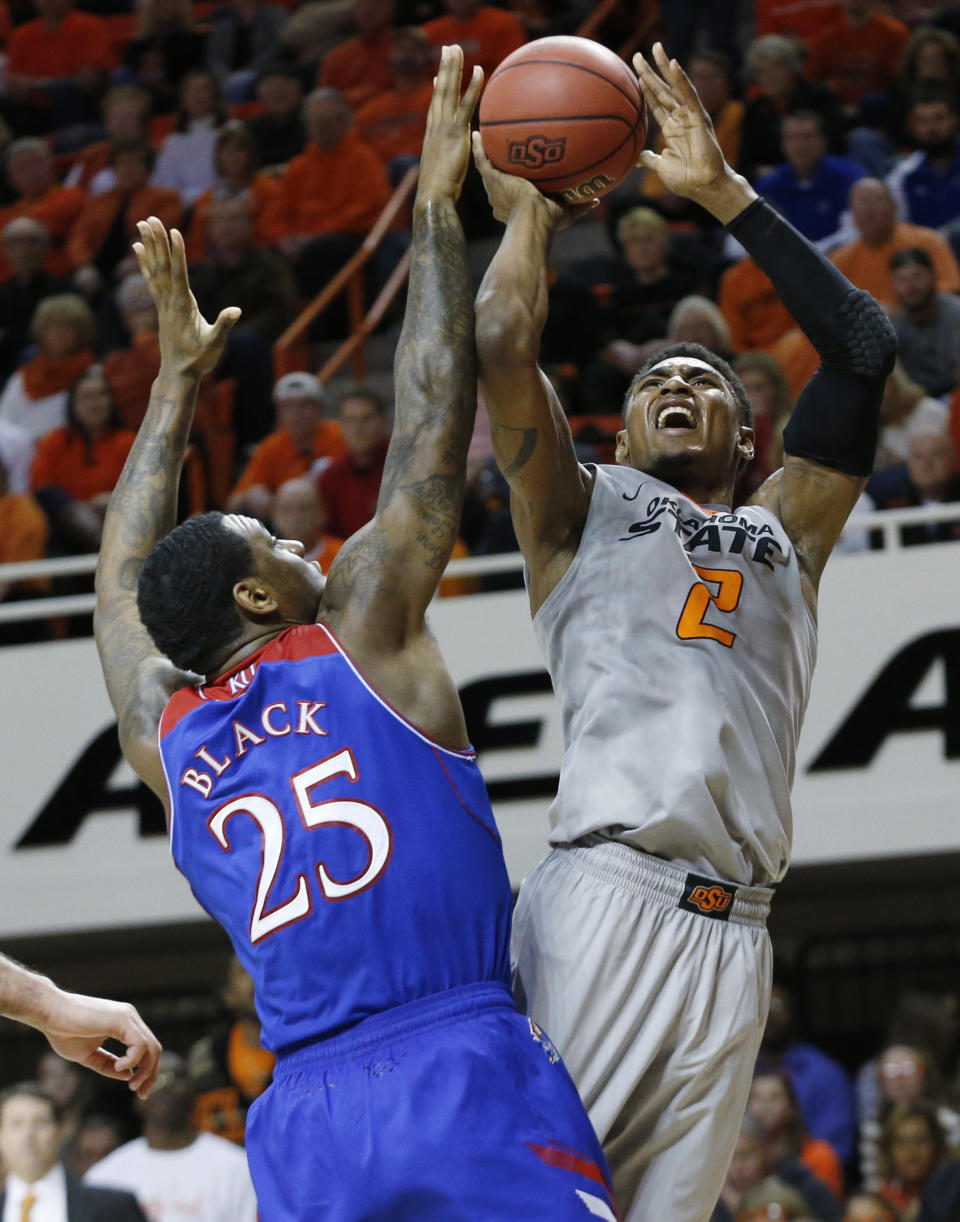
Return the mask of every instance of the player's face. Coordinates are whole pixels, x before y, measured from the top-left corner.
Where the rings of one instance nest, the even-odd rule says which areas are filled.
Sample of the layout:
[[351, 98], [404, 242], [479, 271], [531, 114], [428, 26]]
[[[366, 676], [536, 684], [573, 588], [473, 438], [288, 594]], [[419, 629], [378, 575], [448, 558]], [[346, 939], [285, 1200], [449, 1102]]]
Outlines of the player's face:
[[670, 358], [649, 369], [633, 388], [626, 407], [625, 426], [618, 439], [617, 460], [672, 483], [689, 475], [703, 481], [719, 483], [734, 477], [739, 462], [753, 456], [753, 431], [739, 423], [739, 406], [732, 389], [719, 372], [697, 357]]
[[269, 585], [279, 604], [278, 613], [281, 618], [300, 623], [312, 623], [316, 621], [325, 587], [325, 579], [318, 563], [304, 560], [304, 545], [296, 540], [276, 539], [259, 520], [237, 515], [225, 515], [224, 522], [226, 526], [241, 533], [251, 545], [255, 563], [255, 575]]

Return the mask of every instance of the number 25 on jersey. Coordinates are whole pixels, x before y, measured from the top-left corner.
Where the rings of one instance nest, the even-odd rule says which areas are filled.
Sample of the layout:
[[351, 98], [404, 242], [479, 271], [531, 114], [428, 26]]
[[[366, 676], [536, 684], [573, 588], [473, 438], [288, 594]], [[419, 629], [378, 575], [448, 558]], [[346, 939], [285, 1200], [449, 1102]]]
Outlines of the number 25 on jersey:
[[[295, 774], [291, 783], [301, 821], [307, 830], [335, 824], [352, 828], [366, 841], [369, 857], [366, 867], [354, 878], [342, 881], [331, 878], [323, 861], [317, 861], [314, 866], [320, 891], [326, 901], [339, 901], [364, 891], [378, 880], [388, 865], [393, 849], [391, 829], [383, 815], [372, 805], [353, 799], [312, 800], [311, 791], [335, 777], [344, 776], [355, 782], [359, 773], [352, 752], [347, 748]], [[227, 823], [234, 815], [246, 815], [258, 826], [262, 839], [262, 862], [250, 922], [250, 939], [254, 944], [280, 929], [309, 915], [313, 907], [312, 885], [306, 874], [299, 872], [293, 896], [273, 908], [267, 906], [285, 846], [286, 830], [281, 812], [273, 801], [261, 794], [248, 794], [231, 800], [217, 810], [209, 820], [208, 828], [223, 850], [229, 851], [231, 846], [227, 831]]]

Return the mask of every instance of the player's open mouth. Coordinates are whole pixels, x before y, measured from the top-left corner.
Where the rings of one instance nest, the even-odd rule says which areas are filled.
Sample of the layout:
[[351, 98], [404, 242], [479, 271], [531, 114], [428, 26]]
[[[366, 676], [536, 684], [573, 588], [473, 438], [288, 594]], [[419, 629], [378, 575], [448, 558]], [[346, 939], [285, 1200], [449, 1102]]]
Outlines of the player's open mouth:
[[690, 408], [678, 403], [671, 403], [662, 407], [657, 414], [655, 424], [657, 430], [665, 429], [672, 430], [676, 429], [691, 430], [696, 428], [697, 424], [696, 417]]

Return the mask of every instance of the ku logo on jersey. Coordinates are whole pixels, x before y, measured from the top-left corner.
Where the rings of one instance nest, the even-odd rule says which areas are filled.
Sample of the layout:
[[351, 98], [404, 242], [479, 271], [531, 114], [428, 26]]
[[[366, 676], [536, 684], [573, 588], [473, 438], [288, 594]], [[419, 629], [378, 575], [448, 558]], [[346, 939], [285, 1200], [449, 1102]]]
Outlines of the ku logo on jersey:
[[683, 542], [684, 549], [689, 553], [703, 552], [717, 554], [741, 555], [771, 570], [777, 565], [788, 564], [789, 558], [768, 522], [760, 524], [745, 515], [732, 511], [713, 514], [706, 518], [691, 514], [684, 517], [681, 505], [673, 498], [659, 495], [651, 498], [646, 507], [646, 516], [630, 525], [618, 541], [627, 542], [654, 534], [666, 523]]

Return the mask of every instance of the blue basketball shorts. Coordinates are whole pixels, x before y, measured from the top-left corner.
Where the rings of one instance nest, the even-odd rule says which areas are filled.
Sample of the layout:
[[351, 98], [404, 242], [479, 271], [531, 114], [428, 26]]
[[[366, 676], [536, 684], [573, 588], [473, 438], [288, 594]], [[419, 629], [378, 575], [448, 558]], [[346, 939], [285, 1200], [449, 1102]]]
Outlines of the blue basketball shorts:
[[590, 1217], [616, 1221], [607, 1163], [573, 1084], [550, 1041], [531, 1020], [517, 1013], [505, 987], [478, 983], [419, 1000], [364, 1020], [345, 1034], [313, 1044], [278, 1059], [272, 1086], [252, 1105], [247, 1121], [247, 1152], [263, 1222], [532, 1222], [589, 1222]]

